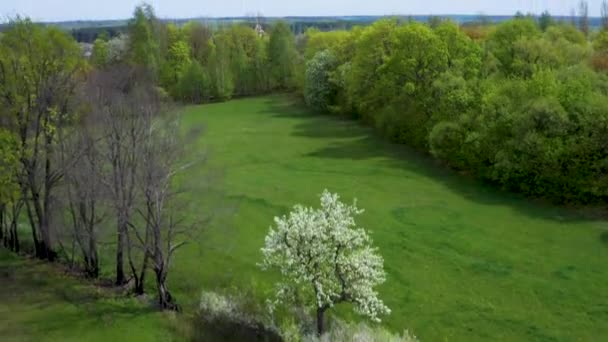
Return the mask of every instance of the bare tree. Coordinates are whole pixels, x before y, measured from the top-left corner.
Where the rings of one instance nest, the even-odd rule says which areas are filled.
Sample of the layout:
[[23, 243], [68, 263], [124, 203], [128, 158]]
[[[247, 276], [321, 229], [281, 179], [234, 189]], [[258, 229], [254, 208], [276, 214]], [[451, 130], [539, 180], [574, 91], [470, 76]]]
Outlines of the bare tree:
[[589, 35], [589, 31], [590, 31], [588, 3], [587, 0], [581, 0], [579, 4], [579, 29], [587, 36]]
[[[89, 101], [93, 115], [99, 118], [103, 146], [101, 152], [108, 166], [108, 171], [101, 179], [109, 190], [109, 195], [117, 220], [116, 273], [116, 284], [121, 285], [127, 282], [124, 269], [124, 255], [128, 242], [128, 226], [134, 212], [136, 201], [136, 174], [141, 162], [140, 147], [145, 137], [146, 128], [142, 111], [155, 110], [150, 107], [156, 103], [149, 98], [155, 91], [145, 72], [139, 69], [126, 66], [117, 66], [109, 70], [95, 72], [89, 79], [86, 92], [89, 96]], [[136, 284], [143, 290], [143, 284]], [[134, 276], [139, 272], [133, 272]]]
[[[61, 137], [61, 154], [65, 160], [77, 160], [77, 163], [69, 163], [64, 177], [65, 185], [65, 197], [67, 201], [67, 208], [72, 224], [72, 230], [70, 235], [73, 245], [78, 247], [81, 253], [85, 272], [89, 277], [97, 278], [99, 274], [99, 265], [98, 244], [99, 228], [105, 216], [103, 202], [105, 198], [105, 192], [101, 180], [104, 161], [101, 154], [100, 147], [101, 139], [97, 131], [99, 124], [94, 116], [85, 112], [75, 126], [74, 134], [69, 137]], [[74, 257], [72, 252], [72, 262]]]
[[183, 224], [177, 215], [178, 211], [177, 197], [181, 192], [174, 188], [174, 178], [178, 173], [187, 168], [190, 164], [180, 164], [184, 143], [180, 133], [178, 121], [166, 117], [156, 119], [151, 123], [146, 141], [143, 145], [142, 156], [143, 160], [138, 179], [143, 199], [143, 205], [138, 211], [144, 222], [144, 235], [137, 229], [133, 230], [140, 244], [151, 257], [153, 269], [155, 275], [160, 309], [166, 310], [179, 310], [177, 303], [167, 287], [167, 279], [175, 251], [184, 245], [191, 238], [195, 227]]
[[20, 253], [20, 244], [18, 230], [18, 220], [24, 204], [21, 198], [16, 198], [10, 203], [1, 204], [0, 213], [0, 238], [5, 247], [17, 253]]

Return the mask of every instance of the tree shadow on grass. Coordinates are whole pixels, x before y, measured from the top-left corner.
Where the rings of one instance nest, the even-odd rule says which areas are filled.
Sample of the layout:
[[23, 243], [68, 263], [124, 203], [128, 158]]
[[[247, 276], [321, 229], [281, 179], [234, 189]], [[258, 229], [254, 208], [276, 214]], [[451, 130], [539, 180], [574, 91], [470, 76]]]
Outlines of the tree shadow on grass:
[[298, 118], [303, 120], [296, 124], [292, 135], [300, 137], [319, 138], [336, 138], [329, 145], [308, 154], [305, 156], [317, 158], [357, 160], [380, 159], [376, 162], [382, 166], [409, 171], [434, 180], [443, 184], [453, 192], [475, 202], [487, 205], [506, 205], [530, 217], [549, 219], [558, 222], [577, 222], [602, 220], [604, 213], [594, 208], [581, 209], [555, 205], [539, 200], [528, 198], [522, 195], [502, 190], [493, 184], [458, 173], [446, 167], [428, 155], [404, 145], [391, 143], [376, 130], [366, 126], [362, 122], [312, 112], [293, 100], [281, 101], [273, 98], [268, 100], [269, 111], [274, 117], [285, 118]]
[[4, 250], [0, 250], [0, 282], [2, 286], [0, 293], [0, 303], [19, 316], [14, 328], [32, 330], [27, 334], [34, 336], [36, 331], [47, 333], [70, 331], [76, 326], [85, 329], [103, 329], [115, 323], [157, 312], [154, 308], [138, 302], [134, 299], [116, 298], [108, 294], [104, 294], [96, 290], [92, 285], [81, 282], [66, 275], [62, 275], [60, 271], [41, 261], [23, 259]]
[[608, 231], [603, 231], [600, 235], [600, 239], [602, 243], [604, 243], [608, 248]]

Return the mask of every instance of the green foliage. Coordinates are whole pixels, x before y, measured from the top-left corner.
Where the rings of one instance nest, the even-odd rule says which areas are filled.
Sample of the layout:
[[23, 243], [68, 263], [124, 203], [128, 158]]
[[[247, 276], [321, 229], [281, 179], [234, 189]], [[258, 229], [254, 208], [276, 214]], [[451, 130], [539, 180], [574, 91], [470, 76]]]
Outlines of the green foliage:
[[193, 60], [180, 75], [176, 91], [175, 97], [187, 103], [201, 103], [210, 98], [211, 96], [210, 90], [211, 88], [209, 78], [202, 66], [197, 62]]
[[0, 205], [9, 204], [17, 198], [20, 189], [17, 180], [20, 162], [19, 160], [17, 139], [13, 133], [5, 129], [0, 128]]
[[458, 123], [444, 121], [435, 125], [430, 133], [429, 138], [430, 152], [436, 157], [448, 161], [453, 166], [457, 168], [463, 168], [466, 164], [463, 160], [461, 149], [462, 146], [466, 137], [464, 130]]
[[[604, 44], [604, 33], [597, 34], [592, 49], [584, 35], [571, 25], [554, 23], [546, 12], [538, 25], [531, 16], [522, 16], [491, 28], [486, 40], [474, 41], [455, 23], [448, 21], [434, 21], [433, 27], [411, 22], [402, 24], [392, 20], [379, 21], [368, 27], [351, 31], [351, 38], [343, 31], [324, 33], [312, 30], [308, 32], [304, 55], [308, 62], [304, 90], [307, 103], [316, 110], [339, 112], [355, 112], [367, 122], [373, 124], [392, 140], [430, 151], [435, 157], [454, 167], [507, 188], [534, 196], [542, 196], [563, 202], [574, 201], [579, 202], [602, 201], [607, 198], [605, 168], [608, 158], [601, 152], [605, 144], [597, 140], [597, 130], [590, 130], [589, 121], [598, 129], [604, 126], [602, 104], [608, 97], [608, 80], [585, 65], [589, 59], [595, 70], [608, 72], [608, 43]], [[331, 62], [320, 51], [334, 56]]]
[[543, 32], [547, 30], [550, 26], [554, 25], [554, 21], [550, 13], [546, 10], [541, 14], [541, 15], [538, 20], [538, 23], [539, 27]]
[[392, 20], [382, 20], [375, 23], [361, 32], [360, 36], [357, 40], [355, 51], [347, 82], [347, 87], [350, 98], [356, 99], [355, 104], [356, 110], [363, 115], [370, 115], [375, 112], [384, 105], [387, 101], [383, 87], [380, 81], [380, 72], [388, 58], [392, 54], [394, 41], [391, 38], [397, 26], [396, 22]]
[[335, 69], [337, 64], [337, 60], [329, 50], [319, 51], [306, 65], [306, 76], [304, 94], [306, 102], [309, 106], [318, 111], [327, 111], [333, 103], [335, 94], [335, 87], [331, 79], [331, 74]]
[[209, 64], [209, 68], [211, 83], [211, 91], [213, 98], [220, 100], [226, 100], [232, 97], [234, 89], [234, 78], [230, 64], [229, 54], [230, 52], [228, 42], [225, 36], [220, 35], [216, 37], [215, 42], [212, 46], [212, 50]]
[[171, 93], [175, 93], [175, 89], [180, 79], [181, 75], [191, 63], [190, 54], [191, 56], [189, 44], [182, 40], [178, 40], [173, 42], [169, 50], [161, 69], [161, 85]]
[[101, 68], [107, 65], [110, 61], [110, 56], [108, 42], [105, 40], [97, 38], [94, 43], [91, 58], [91, 63], [95, 66]]
[[477, 77], [480, 71], [482, 64], [482, 49], [480, 45], [476, 43], [461, 30], [456, 23], [449, 21], [444, 21], [439, 25], [434, 30], [447, 47], [448, 51], [448, 65], [451, 70], [459, 72], [467, 79]]
[[275, 24], [272, 28], [268, 44], [268, 59], [270, 67], [272, 86], [275, 89], [283, 89], [281, 90], [291, 89], [294, 85], [294, 79], [295, 73], [294, 66], [294, 62], [297, 56], [295, 45], [295, 38], [290, 28], [287, 23], [280, 21]]
[[133, 19], [129, 23], [129, 58], [132, 63], [145, 67], [155, 74], [159, 71], [160, 63], [160, 42], [158, 33], [156, 29], [156, 19], [153, 8], [148, 4], [145, 3], [135, 8]]
[[534, 21], [526, 18], [522, 18], [509, 21], [499, 25], [495, 31], [489, 36], [487, 43], [488, 52], [494, 56], [498, 60], [500, 70], [506, 75], [516, 74], [518, 70], [514, 67], [516, 52], [516, 43], [523, 39], [532, 39], [540, 36], [541, 32]]

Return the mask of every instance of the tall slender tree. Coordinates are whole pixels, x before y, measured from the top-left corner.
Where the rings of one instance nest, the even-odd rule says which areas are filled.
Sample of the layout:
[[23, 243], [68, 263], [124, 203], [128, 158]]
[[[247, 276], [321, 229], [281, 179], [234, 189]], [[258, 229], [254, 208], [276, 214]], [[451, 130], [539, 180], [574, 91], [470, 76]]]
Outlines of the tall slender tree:
[[579, 4], [579, 29], [586, 35], [584, 36], [588, 36], [590, 31], [589, 14], [588, 1], [586, 0], [581, 0]]
[[158, 73], [160, 65], [160, 43], [158, 35], [158, 23], [154, 13], [153, 7], [146, 3], [136, 7], [133, 17], [129, 23], [129, 55], [131, 63], [144, 67], [151, 71], [155, 76]]
[[601, 4], [601, 15], [602, 29], [604, 30], [608, 30], [608, 0], [603, 0]]
[[52, 218], [54, 202], [54, 193], [62, 178], [67, 164], [57, 162], [57, 138], [60, 131], [70, 124], [71, 118], [71, 99], [76, 87], [76, 79], [82, 66], [80, 49], [74, 40], [65, 32], [57, 28], [39, 26], [26, 19], [19, 18], [11, 23], [0, 39], [0, 104], [11, 119], [11, 128], [18, 136], [19, 146], [18, 150], [21, 167], [20, 177], [21, 193], [32, 229], [32, 236], [36, 256], [42, 259], [54, 260], [56, 256], [52, 230]]
[[273, 86], [278, 89], [287, 89], [292, 87], [294, 74], [294, 62], [296, 57], [295, 40], [294, 36], [289, 26], [284, 22], [278, 22], [273, 27], [270, 34], [270, 39], [268, 45], [268, 56]]

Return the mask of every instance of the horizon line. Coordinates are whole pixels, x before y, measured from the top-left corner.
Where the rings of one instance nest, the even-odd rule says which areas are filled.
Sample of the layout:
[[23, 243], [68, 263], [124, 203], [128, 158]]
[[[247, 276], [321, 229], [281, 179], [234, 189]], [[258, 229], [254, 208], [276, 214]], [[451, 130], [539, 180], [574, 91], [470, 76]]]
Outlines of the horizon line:
[[[441, 14], [362, 14], [340, 15], [295, 15], [273, 16], [267, 16], [261, 15], [262, 18], [280, 19], [283, 18], [337, 18], [360, 17], [375, 17], [379, 18], [386, 17], [407, 17], [411, 16], [418, 17], [452, 17], [456, 16], [477, 17], [515, 17], [516, 13], [512, 14], [488, 14], [484, 13], [466, 14], [459, 13], [449, 14], [445, 13]], [[132, 17], [109, 19], [76, 19], [54, 20], [36, 20], [29, 16], [17, 14], [13, 17], [18, 17], [27, 18], [37, 23], [48, 24], [57, 24], [73, 22], [99, 22], [128, 21]], [[169, 20], [179, 20], [212, 19], [240, 19], [257, 18], [253, 15], [219, 16], [209, 16], [201, 15], [190, 17], [165, 17], [157, 16], [158, 19], [166, 21]], [[555, 18], [572, 18], [572, 15], [550, 15]], [[531, 15], [536, 18], [543, 14], [529, 13], [521, 12], [526, 16]], [[601, 16], [589, 16], [589, 19], [601, 19]], [[578, 15], [573, 17], [579, 18]], [[0, 23], [5, 24], [6, 22]]]

